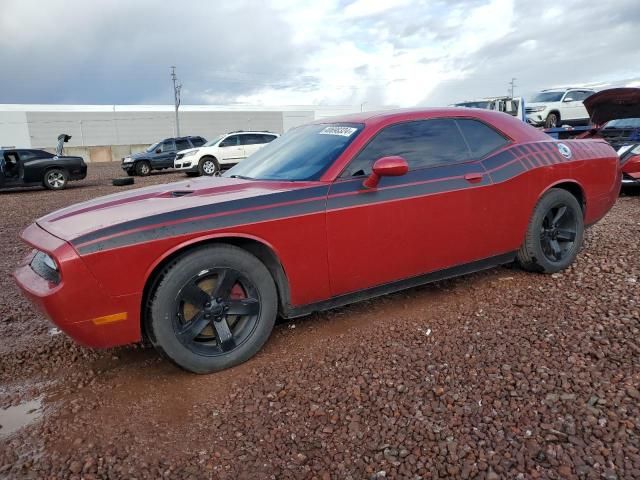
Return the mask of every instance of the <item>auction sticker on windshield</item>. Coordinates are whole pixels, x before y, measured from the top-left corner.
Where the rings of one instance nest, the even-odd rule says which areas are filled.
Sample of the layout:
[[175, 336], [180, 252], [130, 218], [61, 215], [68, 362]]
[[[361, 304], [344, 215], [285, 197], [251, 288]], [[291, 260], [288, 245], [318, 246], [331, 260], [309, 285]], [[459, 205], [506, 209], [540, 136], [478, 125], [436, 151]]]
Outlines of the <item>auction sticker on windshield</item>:
[[320, 134], [329, 135], [337, 135], [347, 137], [351, 136], [358, 129], [353, 127], [337, 126], [328, 126], [318, 133]]

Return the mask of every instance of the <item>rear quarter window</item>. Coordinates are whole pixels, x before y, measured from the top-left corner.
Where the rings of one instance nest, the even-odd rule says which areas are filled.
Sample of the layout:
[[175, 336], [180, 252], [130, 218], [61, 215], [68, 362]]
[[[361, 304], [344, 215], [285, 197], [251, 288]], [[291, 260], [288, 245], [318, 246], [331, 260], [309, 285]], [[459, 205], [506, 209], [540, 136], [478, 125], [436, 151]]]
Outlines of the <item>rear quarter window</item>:
[[481, 158], [509, 143], [509, 140], [491, 127], [480, 121], [471, 119], [458, 119], [456, 121], [467, 142], [473, 158]]

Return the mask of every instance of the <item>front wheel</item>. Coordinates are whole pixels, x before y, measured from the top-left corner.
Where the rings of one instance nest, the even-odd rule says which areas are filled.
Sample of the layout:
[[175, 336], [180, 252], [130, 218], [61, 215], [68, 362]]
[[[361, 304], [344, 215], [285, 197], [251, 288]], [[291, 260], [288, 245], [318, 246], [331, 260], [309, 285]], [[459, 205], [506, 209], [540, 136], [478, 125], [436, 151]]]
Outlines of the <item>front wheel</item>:
[[135, 168], [135, 173], [140, 176], [148, 176], [151, 172], [151, 167], [149, 162], [147, 161], [140, 161], [136, 163]]
[[547, 273], [553, 273], [567, 268], [575, 259], [582, 245], [584, 233], [583, 212], [578, 200], [569, 191], [554, 188], [548, 191], [539, 201], [535, 208], [529, 224], [524, 243], [518, 252], [517, 259], [519, 264], [526, 270]]
[[220, 174], [220, 167], [219, 163], [216, 158], [210, 156], [202, 157], [199, 163], [198, 168], [200, 175], [215, 176]]
[[152, 343], [159, 352], [182, 368], [195, 373], [210, 373], [237, 365], [247, 360], [257, 353], [267, 340], [274, 326], [277, 312], [277, 294], [274, 281], [264, 264], [253, 255], [243, 249], [229, 245], [217, 245], [197, 249], [180, 257], [165, 269], [160, 282], [152, 297], [150, 311], [146, 320], [147, 332]]
[[45, 174], [43, 182], [43, 185], [47, 188], [51, 190], [59, 190], [64, 188], [67, 184], [68, 178], [66, 171], [61, 169], [49, 169]]
[[559, 122], [559, 115], [555, 113], [550, 113], [547, 117], [545, 121], [545, 127], [548, 128], [554, 128], [558, 126]]

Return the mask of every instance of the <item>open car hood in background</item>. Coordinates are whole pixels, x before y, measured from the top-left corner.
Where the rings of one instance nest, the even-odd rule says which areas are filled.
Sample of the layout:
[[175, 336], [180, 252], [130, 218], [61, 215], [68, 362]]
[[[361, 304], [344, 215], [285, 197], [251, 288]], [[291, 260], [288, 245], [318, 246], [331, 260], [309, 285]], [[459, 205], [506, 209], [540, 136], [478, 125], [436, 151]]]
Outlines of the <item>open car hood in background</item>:
[[57, 139], [58, 141], [56, 149], [56, 155], [58, 156], [62, 156], [64, 151], [64, 143], [68, 142], [71, 138], [71, 136], [67, 134], [60, 134]]
[[600, 126], [611, 120], [629, 118], [640, 118], [640, 88], [614, 88], [598, 92], [590, 96], [584, 100], [584, 104], [589, 114], [592, 124]]

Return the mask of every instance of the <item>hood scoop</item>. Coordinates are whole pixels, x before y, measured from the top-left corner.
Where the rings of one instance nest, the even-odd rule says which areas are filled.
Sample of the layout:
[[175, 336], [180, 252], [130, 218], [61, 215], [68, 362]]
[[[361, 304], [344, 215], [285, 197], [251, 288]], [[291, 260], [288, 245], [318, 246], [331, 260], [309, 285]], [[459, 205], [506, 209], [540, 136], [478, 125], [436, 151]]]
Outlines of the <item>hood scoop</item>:
[[165, 196], [174, 198], [181, 197], [192, 194], [194, 190], [175, 190], [177, 191], [168, 192]]

